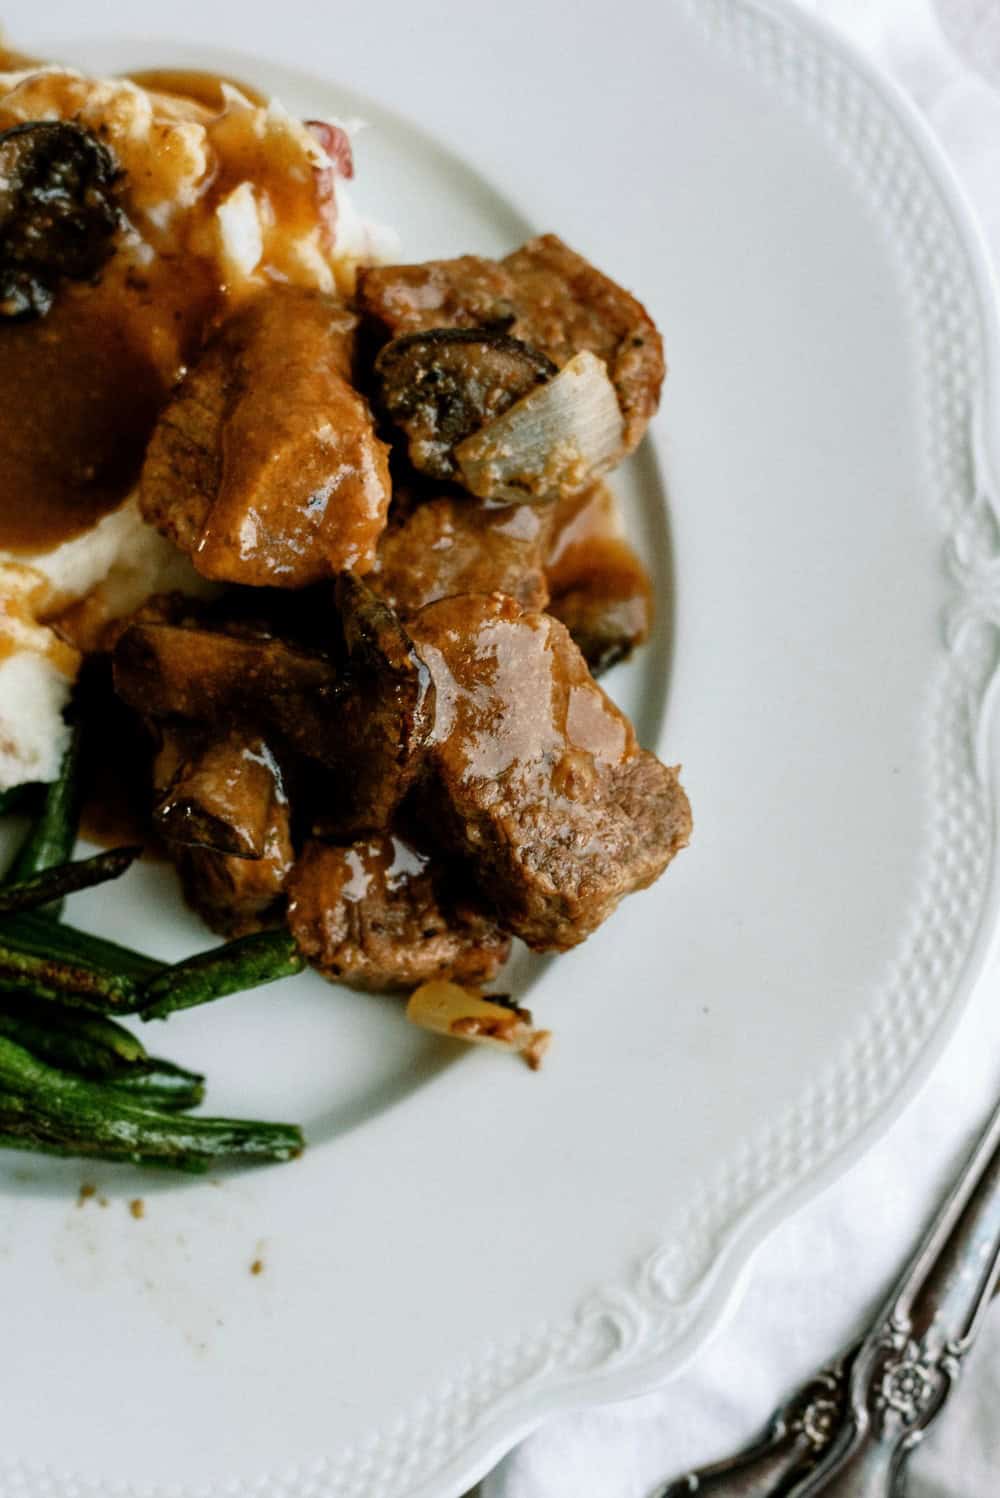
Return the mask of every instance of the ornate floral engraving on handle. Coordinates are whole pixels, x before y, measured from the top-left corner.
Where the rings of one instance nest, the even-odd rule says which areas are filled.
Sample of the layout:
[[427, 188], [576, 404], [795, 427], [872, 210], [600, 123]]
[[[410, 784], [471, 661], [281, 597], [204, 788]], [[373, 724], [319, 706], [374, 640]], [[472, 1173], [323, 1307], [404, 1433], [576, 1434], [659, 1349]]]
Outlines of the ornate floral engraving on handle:
[[946, 1402], [1000, 1278], [1000, 1108], [999, 1104], [944, 1204], [865, 1337], [838, 1362], [808, 1382], [776, 1414], [761, 1439], [732, 1458], [683, 1477], [660, 1490], [656, 1498], [679, 1498], [693, 1494], [722, 1498], [810, 1498], [821, 1493], [833, 1498], [887, 1498], [895, 1491], [904, 1462]]
[[769, 1498], [787, 1491], [815, 1468], [845, 1416], [848, 1398], [847, 1381], [852, 1354], [814, 1376], [775, 1412], [763, 1434], [747, 1448], [730, 1458], [677, 1479], [658, 1491], [653, 1498], [688, 1498], [696, 1493], [701, 1498]]

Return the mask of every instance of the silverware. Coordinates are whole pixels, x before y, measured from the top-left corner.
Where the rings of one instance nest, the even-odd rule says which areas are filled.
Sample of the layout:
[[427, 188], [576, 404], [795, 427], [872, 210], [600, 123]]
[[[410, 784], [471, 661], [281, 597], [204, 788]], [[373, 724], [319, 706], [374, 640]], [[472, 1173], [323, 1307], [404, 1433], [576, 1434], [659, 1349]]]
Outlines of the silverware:
[[1000, 1275], [1000, 1109], [998, 1105], [926, 1234], [862, 1340], [808, 1381], [775, 1414], [757, 1441], [730, 1458], [682, 1476], [657, 1489], [651, 1498], [811, 1498], [821, 1492], [829, 1498], [888, 1498], [901, 1492], [904, 1463], [941, 1411], [980, 1328]]

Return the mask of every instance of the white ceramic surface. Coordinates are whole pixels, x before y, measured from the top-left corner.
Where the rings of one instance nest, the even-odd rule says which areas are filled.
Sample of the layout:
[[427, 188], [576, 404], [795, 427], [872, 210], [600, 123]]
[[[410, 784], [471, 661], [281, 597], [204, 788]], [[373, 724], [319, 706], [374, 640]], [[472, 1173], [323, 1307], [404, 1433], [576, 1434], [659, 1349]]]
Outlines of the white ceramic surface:
[[[531, 221], [474, 170], [374, 103], [277, 65], [144, 43], [73, 49], [85, 67], [205, 61], [274, 89], [296, 110], [365, 115], [357, 194], [365, 209], [399, 226], [409, 256], [503, 250], [536, 227], [553, 227], [634, 283], [664, 328], [672, 371], [655, 435], [670, 493], [649, 445], [621, 478], [631, 529], [652, 560], [663, 600], [658, 638], [610, 687], [663, 757], [682, 761], [697, 820], [694, 843], [653, 890], [630, 901], [587, 946], [556, 962], [518, 964], [515, 981], [557, 1040], [540, 1076], [493, 1055], [456, 1055], [404, 1026], [397, 1006], [301, 979], [176, 1019], [155, 1034], [156, 1048], [208, 1069], [211, 1110], [301, 1117], [314, 1146], [295, 1166], [194, 1184], [9, 1156], [0, 1160], [0, 1251], [6, 1356], [0, 1376], [0, 1486], [5, 1498], [266, 1494], [268, 1498], [449, 1498], [548, 1410], [643, 1389], [675, 1367], [720, 1313], [754, 1241], [866, 1142], [924, 1073], [983, 960], [996, 915], [994, 784], [988, 709], [998, 650], [1000, 543], [991, 497], [993, 310], [983, 259], [944, 169], [908, 108], [836, 43], [784, 11], [733, 0], [672, 1], [658, 18], [662, 131], [635, 191], [656, 194], [656, 234], [637, 254], [587, 214], [556, 144], [548, 167], [544, 132], [523, 159]], [[127, 877], [128, 900], [75, 896], [69, 918], [169, 957], [206, 942], [161, 869], [141, 867]], [[487, 119], [464, 142], [470, 159], [490, 161]], [[86, 1176], [109, 1198], [76, 1206], [75, 1189]]]

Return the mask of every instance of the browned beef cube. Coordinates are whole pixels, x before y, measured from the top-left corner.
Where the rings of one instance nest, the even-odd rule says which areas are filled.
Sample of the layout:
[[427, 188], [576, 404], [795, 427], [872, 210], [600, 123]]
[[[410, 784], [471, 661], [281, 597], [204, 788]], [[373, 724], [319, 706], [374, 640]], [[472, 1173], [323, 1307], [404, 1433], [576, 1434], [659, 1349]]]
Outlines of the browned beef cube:
[[493, 978], [509, 952], [510, 938], [502, 934], [490, 917], [470, 904], [448, 899], [427, 858], [399, 836], [387, 835], [342, 846], [311, 840], [298, 859], [289, 883], [288, 923], [302, 953], [327, 977], [359, 988], [380, 990], [412, 988], [432, 978], [445, 977], [476, 984]]
[[315, 822], [341, 839], [386, 827], [419, 768], [422, 746], [433, 717], [433, 686], [396, 613], [359, 578], [342, 573], [336, 588], [337, 610], [328, 602], [327, 636], [339, 655], [336, 662], [262, 635], [228, 632], [236, 626], [215, 620], [216, 628], [136, 622], [121, 632], [114, 651], [114, 677], [117, 694], [147, 718], [181, 719], [212, 738], [229, 727], [256, 732], [279, 750], [289, 749], [331, 772]]
[[665, 373], [662, 339], [642, 304], [551, 233], [532, 240], [501, 262], [513, 281], [518, 316], [511, 333], [546, 353], [559, 366], [584, 349], [602, 358], [614, 385], [625, 424], [623, 454], [634, 450], [657, 406]]
[[485, 258], [469, 255], [453, 259], [415, 264], [361, 268], [357, 276], [356, 301], [361, 313], [375, 324], [382, 341], [438, 328], [507, 328], [516, 316], [512, 301], [513, 288], [510, 276], [500, 264]]
[[376, 437], [368, 404], [350, 384], [356, 317], [337, 298], [277, 285], [263, 292], [227, 320], [180, 385], [153, 432], [141, 478], [142, 513], [191, 557], [194, 566], [207, 578], [287, 588], [300, 587], [344, 570], [363, 571], [370, 567], [387, 512], [390, 490], [386, 449]]
[[447, 848], [464, 857], [474, 878], [496, 908], [501, 924], [537, 950], [569, 948], [582, 940], [609, 916], [624, 895], [651, 884], [690, 837], [691, 811], [675, 771], [638, 746], [631, 724], [596, 684], [564, 626], [545, 614], [525, 613], [503, 595], [474, 595], [443, 600], [427, 607], [410, 624], [411, 635], [435, 682], [437, 714], [429, 749], [430, 778], [424, 791], [428, 826]]
[[[383, 267], [361, 272], [357, 303], [382, 340], [448, 328], [500, 330], [561, 369], [582, 352], [596, 356], [606, 366], [623, 421], [611, 451], [605, 451], [606, 437], [598, 444], [603, 456], [594, 473], [606, 470], [637, 446], [651, 416], [656, 412], [665, 373], [662, 339], [642, 303], [553, 235], [540, 235], [498, 263], [469, 256], [426, 264]], [[449, 453], [444, 466], [428, 470], [439, 475], [455, 470]], [[480, 429], [489, 428], [497, 413], [483, 413]], [[477, 405], [472, 396], [458, 402], [465, 412]], [[420, 467], [424, 461], [419, 446], [410, 456]], [[565, 474], [554, 492], [570, 492]], [[433, 449], [432, 462], [441, 465], [440, 443]], [[472, 429], [454, 438], [457, 445]], [[520, 399], [532, 400], [530, 389]], [[559, 423], [550, 423], [555, 437]]]
[[337, 727], [323, 761], [335, 771], [336, 794], [316, 820], [316, 826], [342, 840], [387, 828], [395, 811], [419, 771], [426, 737], [433, 721], [434, 690], [430, 678], [397, 614], [362, 580], [345, 573], [338, 580], [336, 593], [344, 639], [343, 691], [338, 706]]
[[400, 503], [395, 501], [389, 524], [380, 541], [375, 568], [366, 580], [404, 618], [440, 598], [456, 594], [501, 591], [513, 597], [525, 608], [543, 609], [549, 596], [543, 565], [552, 516], [547, 508], [524, 505], [492, 507], [463, 496], [450, 494]]

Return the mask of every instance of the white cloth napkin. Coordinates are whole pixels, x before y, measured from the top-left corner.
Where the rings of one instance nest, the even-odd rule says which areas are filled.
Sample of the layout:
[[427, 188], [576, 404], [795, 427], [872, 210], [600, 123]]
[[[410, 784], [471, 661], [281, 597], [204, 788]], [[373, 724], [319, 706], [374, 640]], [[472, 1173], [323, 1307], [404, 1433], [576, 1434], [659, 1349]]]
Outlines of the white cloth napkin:
[[[513, 1452], [481, 1485], [481, 1498], [645, 1498], [659, 1480], [728, 1453], [750, 1437], [793, 1386], [862, 1328], [1000, 1090], [1000, 975], [994, 967], [986, 977], [922, 1093], [866, 1158], [766, 1242], [749, 1270], [744, 1291], [727, 1323], [680, 1374], [654, 1395], [553, 1420]], [[815, 0], [814, 8], [881, 62], [916, 101], [942, 142], [980, 216], [1000, 268], [1000, 0], [939, 0], [936, 13], [929, 0]], [[1000, 1306], [967, 1363], [961, 1387], [910, 1463], [910, 1498], [987, 1498], [1000, 1492]]]

